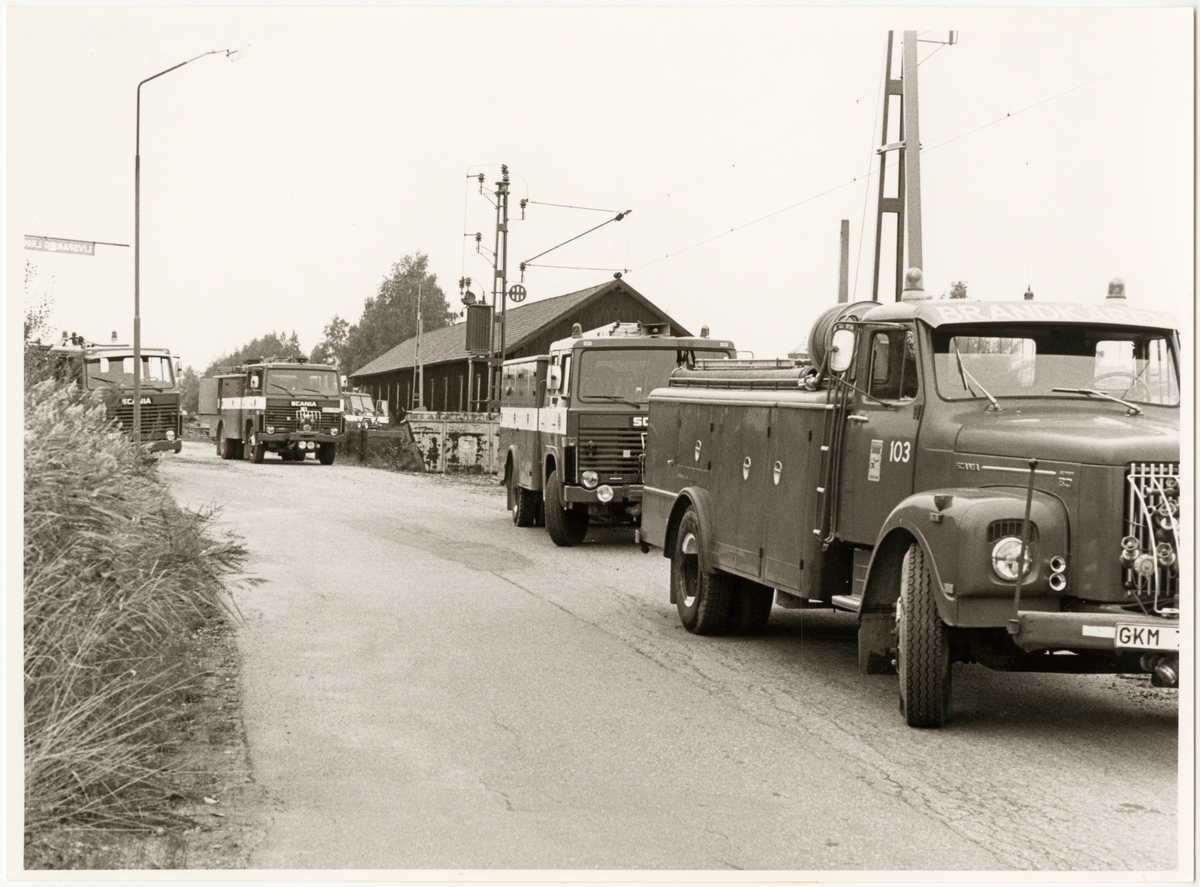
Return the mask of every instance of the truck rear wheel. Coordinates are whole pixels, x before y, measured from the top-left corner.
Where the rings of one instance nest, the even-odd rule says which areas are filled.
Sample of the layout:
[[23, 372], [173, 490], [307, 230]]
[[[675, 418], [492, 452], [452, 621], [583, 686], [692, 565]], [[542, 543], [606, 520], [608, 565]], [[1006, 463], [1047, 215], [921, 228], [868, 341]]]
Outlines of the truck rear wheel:
[[730, 610], [729, 631], [734, 634], [754, 634], [763, 630], [768, 622], [773, 607], [774, 589], [751, 580], [741, 579], [737, 581], [731, 600]]
[[577, 505], [565, 506], [556, 470], [551, 472], [547, 480], [544, 496], [544, 506], [546, 527], [552, 540], [556, 545], [566, 547], [581, 544], [585, 537], [588, 527], [588, 513], [585, 505]]
[[517, 473], [515, 468], [511, 471], [509, 484], [510, 488], [509, 500], [512, 517], [514, 524], [519, 527], [530, 527], [536, 524], [537, 500], [535, 493], [520, 486], [517, 479]]
[[930, 573], [923, 550], [919, 544], [913, 543], [903, 559], [900, 596], [897, 608], [898, 652], [897, 668], [900, 679], [900, 706], [908, 725], [915, 727], [941, 727], [949, 717], [951, 696], [951, 675], [949, 630], [939, 616], [933, 594]]
[[319, 460], [321, 465], [331, 465], [334, 463], [336, 454], [336, 443], [321, 443], [319, 450]]
[[704, 544], [699, 519], [694, 509], [690, 507], [683, 515], [675, 535], [675, 546], [671, 560], [671, 584], [681, 622], [689, 632], [702, 635], [723, 634], [729, 626], [734, 577], [721, 571], [705, 572], [700, 568], [699, 551]]

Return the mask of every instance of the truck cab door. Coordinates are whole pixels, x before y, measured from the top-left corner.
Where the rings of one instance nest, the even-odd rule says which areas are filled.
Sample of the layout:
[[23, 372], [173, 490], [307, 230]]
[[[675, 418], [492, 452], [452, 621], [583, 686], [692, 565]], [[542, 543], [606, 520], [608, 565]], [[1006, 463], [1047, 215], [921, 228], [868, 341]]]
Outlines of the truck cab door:
[[844, 541], [873, 546], [880, 527], [895, 505], [912, 493], [924, 392], [920, 376], [916, 332], [909, 326], [891, 325], [884, 328], [866, 326], [860, 330], [853, 385], [860, 390], [850, 392], [851, 399], [845, 418], [835, 535]]

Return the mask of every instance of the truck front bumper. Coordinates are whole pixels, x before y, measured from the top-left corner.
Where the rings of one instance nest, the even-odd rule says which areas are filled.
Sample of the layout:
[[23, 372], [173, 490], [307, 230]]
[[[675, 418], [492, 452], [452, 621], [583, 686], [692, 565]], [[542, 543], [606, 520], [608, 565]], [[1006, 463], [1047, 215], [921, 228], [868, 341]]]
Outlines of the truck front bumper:
[[601, 483], [597, 488], [589, 490], [581, 486], [568, 485], [564, 487], [564, 500], [568, 503], [604, 504], [598, 494], [598, 490], [608, 485], [613, 494], [608, 503], [637, 503], [642, 501], [643, 495], [643, 487], [639, 484], [607, 485]]
[[261, 432], [258, 435], [259, 440], [265, 443], [278, 443], [289, 444], [295, 442], [308, 441], [320, 443], [335, 443], [344, 439], [346, 435], [340, 434], [335, 435], [326, 433], [296, 432], [279, 432], [272, 434]]
[[1021, 611], [1009, 624], [1009, 630], [1015, 644], [1028, 652], [1050, 649], [1079, 650], [1094, 650], [1135, 653], [1140, 652], [1178, 653], [1180, 619], [1122, 612], [1037, 612]]

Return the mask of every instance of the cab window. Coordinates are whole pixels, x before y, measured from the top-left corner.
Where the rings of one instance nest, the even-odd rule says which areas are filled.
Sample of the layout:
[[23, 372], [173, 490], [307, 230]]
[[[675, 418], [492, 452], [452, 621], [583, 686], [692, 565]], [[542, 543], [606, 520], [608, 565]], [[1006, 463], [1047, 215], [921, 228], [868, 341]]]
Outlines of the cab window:
[[919, 391], [915, 336], [911, 330], [881, 330], [873, 332], [871, 341], [867, 391], [871, 396], [880, 400], [910, 400], [916, 397]]

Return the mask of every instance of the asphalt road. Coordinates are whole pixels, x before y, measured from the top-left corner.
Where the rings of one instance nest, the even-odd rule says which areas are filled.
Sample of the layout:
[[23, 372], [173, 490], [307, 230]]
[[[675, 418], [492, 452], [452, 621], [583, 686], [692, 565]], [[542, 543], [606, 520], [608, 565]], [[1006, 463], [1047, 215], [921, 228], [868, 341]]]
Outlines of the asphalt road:
[[630, 531], [595, 531], [579, 549], [556, 549], [543, 530], [513, 527], [501, 487], [366, 469], [350, 463], [223, 462], [206, 445], [187, 443], [182, 454], [163, 458], [163, 474], [181, 505], [219, 508], [218, 525], [242, 535], [251, 552], [246, 569], [262, 583], [238, 592], [244, 712], [254, 777], [271, 798], [266, 837], [250, 861], [259, 869], [627, 869], [757, 871], [1024, 870], [1170, 871], [1179, 865], [1178, 770], [1178, 697], [1139, 678], [998, 674], [977, 666], [956, 666], [953, 721], [937, 732], [908, 729], [898, 711], [895, 679], [857, 674], [854, 618], [833, 612], [776, 610], [763, 637], [707, 639], [686, 633], [667, 599], [668, 560], [636, 551]]

